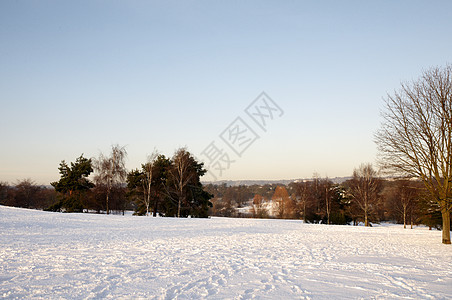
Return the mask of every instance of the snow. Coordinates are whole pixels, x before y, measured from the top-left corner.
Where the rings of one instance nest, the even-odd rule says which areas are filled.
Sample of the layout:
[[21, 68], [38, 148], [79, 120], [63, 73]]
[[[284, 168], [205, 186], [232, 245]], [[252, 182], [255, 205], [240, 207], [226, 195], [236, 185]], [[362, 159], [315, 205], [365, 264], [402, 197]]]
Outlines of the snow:
[[375, 226], [371, 228], [347, 226], [305, 225], [301, 221], [215, 218], [207, 219], [183, 219], [87, 214], [63, 214], [20, 209], [0, 206], [0, 298], [110, 298], [133, 299], [141, 298], [156, 299], [322, 299], [379, 298], [452, 299], [452, 247], [441, 244], [441, 232], [419, 227], [411, 230], [398, 225]]

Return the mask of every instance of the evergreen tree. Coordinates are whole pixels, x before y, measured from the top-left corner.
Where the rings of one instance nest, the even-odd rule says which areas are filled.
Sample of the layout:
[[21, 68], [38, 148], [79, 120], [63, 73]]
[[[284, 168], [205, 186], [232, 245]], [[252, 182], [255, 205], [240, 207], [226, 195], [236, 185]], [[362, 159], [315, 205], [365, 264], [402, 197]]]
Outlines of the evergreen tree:
[[54, 190], [60, 193], [60, 200], [48, 209], [55, 211], [59, 211], [64, 210], [68, 212], [72, 212], [74, 211], [81, 212], [86, 207], [82, 202], [82, 196], [85, 192], [94, 187], [93, 183], [88, 180], [88, 176], [93, 172], [92, 161], [93, 160], [85, 158], [83, 154], [78, 158], [77, 158], [75, 163], [72, 161], [70, 167], [64, 160], [60, 163], [59, 172], [62, 175], [59, 181], [50, 183], [56, 189]]

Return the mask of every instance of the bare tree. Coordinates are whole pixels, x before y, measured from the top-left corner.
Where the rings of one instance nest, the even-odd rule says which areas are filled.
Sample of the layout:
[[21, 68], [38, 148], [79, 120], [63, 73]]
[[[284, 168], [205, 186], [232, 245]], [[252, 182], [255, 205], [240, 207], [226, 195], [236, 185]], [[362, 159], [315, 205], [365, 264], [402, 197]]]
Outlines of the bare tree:
[[397, 187], [396, 195], [401, 209], [401, 213], [403, 218], [404, 228], [406, 228], [407, 220], [407, 215], [410, 214], [411, 219], [410, 221], [412, 229], [412, 213], [413, 207], [418, 196], [418, 192], [415, 185], [408, 180], [400, 180], [397, 184], [396, 189]]
[[349, 182], [349, 191], [352, 199], [359, 207], [362, 211], [364, 218], [365, 226], [369, 226], [369, 216], [374, 210], [377, 203], [379, 190], [380, 188], [380, 183], [376, 172], [373, 168], [371, 164], [362, 164], [359, 168], [354, 170], [353, 174], [353, 178]]
[[332, 182], [327, 178], [321, 183], [323, 183], [325, 190], [325, 207], [327, 218], [327, 223], [329, 226], [330, 222], [330, 219], [332, 203], [332, 195], [333, 189]]
[[111, 192], [114, 187], [118, 187], [125, 182], [127, 175], [127, 171], [125, 167], [125, 159], [127, 155], [125, 148], [118, 145], [112, 145], [111, 152], [110, 156], [105, 156], [100, 152], [99, 158], [94, 160], [94, 168], [96, 173], [94, 177], [94, 180], [97, 185], [105, 187], [106, 195], [106, 213], [109, 214], [110, 210], [109, 204], [109, 200]]
[[149, 214], [149, 210], [151, 201], [151, 190], [153, 177], [154, 169], [155, 162], [158, 156], [158, 153], [155, 149], [152, 154], [147, 157], [147, 161], [144, 165], [143, 163], [142, 167], [144, 175], [143, 185], [144, 195], [144, 202], [146, 209], [146, 216], [150, 215]]
[[295, 185], [295, 195], [297, 199], [299, 202], [300, 209], [302, 213], [302, 217], [305, 224], [307, 221], [306, 217], [307, 203], [308, 202], [310, 195], [310, 189], [309, 182], [305, 181], [303, 182], [297, 182]]
[[442, 242], [450, 245], [450, 217], [452, 205], [452, 64], [442, 68], [433, 68], [424, 72], [418, 80], [411, 83], [403, 84], [400, 90], [392, 95], [388, 95], [386, 101], [386, 110], [383, 114], [384, 122], [376, 135], [376, 140], [379, 150], [383, 167], [397, 174], [420, 178], [427, 189], [440, 206], [442, 217]]
[[13, 206], [19, 207], [30, 208], [37, 208], [35, 203], [37, 197], [38, 198], [41, 187], [37, 185], [34, 181], [29, 178], [28, 179], [24, 179], [17, 182], [14, 189]]
[[274, 193], [272, 197], [272, 201], [275, 206], [276, 210], [277, 217], [280, 218], [292, 218], [294, 214], [294, 206], [292, 200], [289, 195], [286, 188], [283, 186], [277, 186]]
[[255, 218], [267, 218], [268, 216], [268, 211], [267, 211], [265, 199], [260, 195], [259, 194], [255, 194], [250, 211], [254, 219]]
[[8, 197], [7, 198], [8, 192], [8, 191], [10, 188], [8, 183], [6, 182], [0, 182], [0, 205], [6, 205]]

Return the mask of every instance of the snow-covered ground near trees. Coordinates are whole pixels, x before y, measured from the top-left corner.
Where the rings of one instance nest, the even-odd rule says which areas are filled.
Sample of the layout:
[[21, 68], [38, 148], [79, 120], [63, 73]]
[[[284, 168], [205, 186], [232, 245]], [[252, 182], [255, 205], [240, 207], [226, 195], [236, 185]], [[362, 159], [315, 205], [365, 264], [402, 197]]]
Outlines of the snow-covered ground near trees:
[[452, 299], [452, 247], [441, 244], [441, 232], [419, 227], [411, 230], [398, 225], [375, 226], [371, 228], [346, 226], [311, 225], [292, 220], [270, 220], [215, 218], [207, 219], [182, 219], [86, 214], [66, 214], [35, 211], [0, 206], [0, 298], [111, 298], [134, 299], [138, 298], [157, 299], [294, 299], [367, 298]]

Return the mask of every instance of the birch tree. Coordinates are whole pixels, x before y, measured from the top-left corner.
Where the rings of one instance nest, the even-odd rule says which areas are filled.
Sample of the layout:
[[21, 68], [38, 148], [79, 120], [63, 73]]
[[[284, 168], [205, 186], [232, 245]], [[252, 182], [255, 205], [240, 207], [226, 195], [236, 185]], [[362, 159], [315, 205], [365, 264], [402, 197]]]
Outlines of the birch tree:
[[144, 164], [142, 166], [144, 178], [143, 179], [144, 202], [146, 209], [146, 216], [148, 216], [151, 202], [151, 190], [153, 178], [154, 168], [156, 160], [158, 156], [158, 152], [157, 151], [153, 151], [153, 153], [147, 157], [147, 162]]
[[169, 171], [172, 181], [172, 187], [176, 195], [177, 207], [177, 217], [179, 218], [181, 214], [181, 209], [182, 205], [186, 203], [186, 188], [189, 182], [196, 176], [196, 172], [192, 169], [193, 163], [193, 159], [188, 151], [184, 148], [179, 148], [175, 153], [172, 159], [173, 164]]
[[114, 187], [118, 187], [125, 182], [127, 175], [127, 171], [125, 167], [125, 161], [127, 154], [125, 147], [122, 147], [118, 145], [112, 145], [110, 156], [106, 156], [100, 152], [99, 158], [94, 160], [94, 167], [95, 173], [94, 180], [96, 184], [105, 188], [106, 196], [106, 213], [109, 214], [110, 212], [110, 208], [109, 203], [111, 192]]

